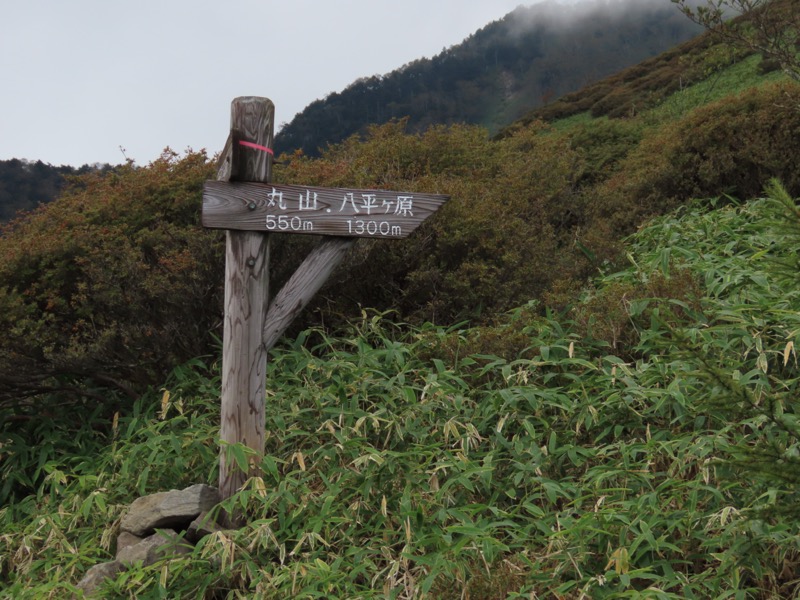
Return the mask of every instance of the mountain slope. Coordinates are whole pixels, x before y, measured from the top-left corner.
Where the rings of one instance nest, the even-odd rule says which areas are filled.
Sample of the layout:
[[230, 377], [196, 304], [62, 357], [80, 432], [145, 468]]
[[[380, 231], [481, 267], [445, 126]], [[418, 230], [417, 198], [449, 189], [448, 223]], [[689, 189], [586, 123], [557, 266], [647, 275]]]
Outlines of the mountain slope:
[[[242, 516], [244, 526], [213, 533], [179, 557], [152, 565], [132, 564], [98, 593], [107, 598], [304, 598], [421, 599], [593, 598], [604, 599], [797, 598], [800, 530], [786, 509], [797, 511], [797, 396], [800, 386], [794, 348], [800, 341], [800, 295], [795, 284], [800, 226], [791, 200], [786, 204], [775, 199], [708, 213], [697, 209], [653, 223], [630, 240], [631, 266], [601, 282], [595, 295], [578, 304], [583, 322], [535, 317], [520, 309], [506, 326], [492, 329], [407, 328], [370, 313], [339, 338], [311, 330], [270, 357], [265, 458], [252, 461], [252, 478], [223, 508]], [[88, 567], [113, 559], [120, 518], [132, 500], [145, 493], [216, 481], [219, 411], [217, 367], [196, 362], [181, 367], [129, 409], [105, 419], [95, 403], [79, 414], [61, 404], [16, 423], [0, 420], [4, 459], [0, 463], [0, 558], [0, 597], [15, 600], [70, 596]], [[493, 354], [485, 340], [492, 339], [524, 338], [525, 350], [508, 359]], [[605, 337], [614, 324], [626, 341], [612, 349]], [[679, 239], [682, 266], [663, 261]], [[773, 468], [773, 477], [757, 476], [756, 459]]]
[[563, 6], [551, 2], [518, 8], [500, 20], [489, 24], [459, 44], [448, 49], [431, 59], [420, 59], [386, 75], [361, 78], [343, 90], [311, 103], [276, 135], [275, 146], [279, 153], [302, 149], [306, 155], [317, 155], [320, 148], [365, 130], [366, 125], [383, 123], [396, 118], [408, 117], [411, 129], [420, 131], [433, 124], [468, 123], [481, 125], [496, 131], [536, 107], [668, 49], [699, 33], [699, 28], [668, 3], [625, 0], [617, 2], [600, 2]]
[[[296, 325], [322, 322], [332, 329], [368, 307], [394, 311], [398, 319], [447, 325], [468, 320], [486, 323], [527, 302], [567, 307], [583, 282], [625, 260], [622, 241], [647, 219], [697, 199], [723, 194], [747, 198], [759, 193], [768, 178], [780, 177], [791, 194], [800, 194], [798, 163], [800, 132], [800, 89], [758, 72], [758, 56], [705, 72], [706, 78], [623, 118], [592, 117], [590, 110], [549, 124], [535, 118], [492, 140], [483, 127], [468, 125], [434, 126], [421, 133], [409, 132], [402, 121], [384, 124], [327, 149], [319, 159], [295, 154], [275, 165], [275, 183], [401, 190], [449, 194], [452, 200], [412, 236], [401, 241], [362, 240]], [[0, 347], [0, 373], [13, 374], [0, 382], [0, 400], [72, 387], [70, 379], [131, 390], [151, 384], [171, 363], [214, 350], [212, 330], [219, 325], [221, 239], [197, 224], [202, 183], [213, 170], [204, 154], [191, 154], [181, 159], [172, 154], [148, 167], [120, 169], [110, 176], [95, 174], [79, 180], [59, 200], [9, 228], [0, 241], [0, 328], [12, 333]], [[310, 236], [275, 236], [272, 241], [271, 288], [278, 290], [315, 243]], [[690, 81], [691, 65], [705, 65], [722, 46], [689, 45], [666, 80]], [[629, 71], [631, 85], [661, 76], [654, 66]], [[57, 378], [49, 388], [39, 382], [50, 377]]]

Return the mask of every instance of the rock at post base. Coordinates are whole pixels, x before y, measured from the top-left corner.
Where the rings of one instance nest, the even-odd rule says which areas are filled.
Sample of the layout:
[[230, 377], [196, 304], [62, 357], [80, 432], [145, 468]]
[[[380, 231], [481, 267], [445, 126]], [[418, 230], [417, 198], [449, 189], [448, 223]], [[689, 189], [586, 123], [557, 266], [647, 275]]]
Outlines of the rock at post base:
[[171, 530], [164, 530], [147, 537], [140, 542], [126, 547], [119, 551], [117, 555], [117, 561], [126, 566], [139, 561], [145, 566], [152, 564], [163, 558], [169, 558], [187, 554], [192, 551], [192, 546], [185, 543], [177, 533]]
[[220, 502], [219, 490], [204, 484], [197, 484], [181, 490], [173, 490], [157, 493], [137, 499], [130, 505], [128, 512], [123, 516], [120, 525], [121, 530], [140, 537], [152, 534], [156, 528], [165, 528], [170, 527], [185, 528], [195, 518], [200, 514], [207, 511]]
[[102, 583], [107, 579], [113, 579], [125, 568], [121, 562], [116, 561], [106, 562], [95, 565], [87, 570], [80, 582], [76, 585], [83, 593], [85, 597], [91, 597]]
[[124, 548], [140, 543], [144, 539], [128, 532], [123, 531], [117, 536], [116, 553], [117, 559], [119, 554]]

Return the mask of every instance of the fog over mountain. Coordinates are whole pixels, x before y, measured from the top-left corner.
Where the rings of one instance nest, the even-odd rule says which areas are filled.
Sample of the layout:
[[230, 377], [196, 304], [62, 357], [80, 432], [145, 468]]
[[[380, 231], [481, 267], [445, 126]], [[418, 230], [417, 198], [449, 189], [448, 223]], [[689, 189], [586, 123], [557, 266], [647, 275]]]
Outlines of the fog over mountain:
[[[298, 150], [314, 156], [320, 148], [365, 130], [368, 125], [407, 117], [410, 130], [419, 132], [432, 125], [461, 122], [481, 124], [494, 133], [536, 108], [675, 45], [696, 34], [700, 30], [665, 0], [589, 0], [564, 4], [553, 0], [528, 6], [519, 6], [501, 19], [489, 23], [459, 43], [445, 48], [433, 57], [414, 60], [387, 74], [361, 77], [343, 89], [313, 102], [280, 130], [275, 142], [277, 153]], [[4, 162], [0, 193], [0, 221], [11, 219], [17, 210], [27, 210], [52, 199], [60, 188], [65, 168], [32, 159], [28, 165], [16, 159]], [[58, 119], [60, 129], [79, 121], [74, 114], [71, 119]], [[66, 129], [53, 130], [53, 141], [64, 137]], [[117, 163], [128, 156], [115, 147]], [[222, 128], [226, 127], [225, 112], [220, 111]], [[224, 141], [226, 129], [218, 135]], [[31, 184], [33, 175], [39, 183]], [[33, 132], [25, 138], [36, 138]]]
[[599, 19], [603, 21], [611, 22], [621, 19], [630, 19], [635, 20], [655, 15], [661, 16], [665, 15], [665, 5], [669, 12], [677, 12], [677, 8], [661, 0], [583, 0], [579, 2], [565, 2], [557, 0], [547, 0], [535, 4], [519, 6], [507, 16], [507, 24], [508, 32], [513, 35], [524, 35], [539, 26], [569, 32], [573, 30], [582, 30], [586, 21]]
[[280, 152], [299, 150], [314, 156], [322, 148], [364, 130], [367, 125], [407, 117], [411, 130], [423, 130], [431, 125], [461, 122], [485, 125], [493, 133], [532, 109], [657, 54], [698, 34], [700, 30], [672, 5], [661, 0], [591, 0], [577, 3], [544, 2], [530, 6], [520, 6], [500, 20], [492, 22], [458, 44], [445, 49], [436, 56], [413, 61], [387, 74], [360, 78], [340, 92], [335, 92], [310, 104], [289, 123], [283, 125], [276, 138], [276, 149]]

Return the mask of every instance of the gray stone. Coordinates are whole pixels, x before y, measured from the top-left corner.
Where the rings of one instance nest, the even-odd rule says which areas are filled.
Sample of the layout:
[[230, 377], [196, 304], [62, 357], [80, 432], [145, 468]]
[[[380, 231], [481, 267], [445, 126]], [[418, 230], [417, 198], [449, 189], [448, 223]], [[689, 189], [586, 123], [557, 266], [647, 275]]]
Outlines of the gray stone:
[[138, 543], [122, 548], [117, 554], [117, 561], [123, 565], [128, 565], [140, 561], [145, 566], [150, 565], [161, 559], [175, 557], [192, 552], [192, 546], [183, 541], [181, 537], [176, 532], [169, 530], [164, 530], [147, 537]]
[[191, 522], [186, 531], [186, 539], [193, 543], [196, 543], [203, 538], [216, 532], [223, 532], [227, 530], [222, 527], [212, 518], [208, 512], [203, 512]]
[[117, 538], [116, 550], [118, 559], [120, 551], [129, 546], [137, 544], [143, 540], [143, 538], [136, 536], [131, 533], [124, 531], [122, 531]]
[[221, 501], [218, 489], [198, 483], [185, 489], [158, 493], [135, 500], [121, 520], [120, 533], [117, 538], [116, 560], [99, 564], [91, 567], [77, 585], [78, 593], [75, 597], [96, 598], [98, 590], [106, 579], [113, 579], [129, 565], [138, 562], [148, 566], [159, 560], [181, 556], [192, 552], [194, 546], [170, 527], [186, 532], [187, 540], [195, 540], [221, 529], [217, 523], [208, 516], [208, 512]]
[[107, 579], [112, 579], [116, 577], [120, 571], [124, 570], [124, 566], [120, 561], [116, 561], [106, 562], [95, 565], [88, 570], [77, 585], [86, 597], [91, 597], [102, 583]]
[[132, 503], [128, 511], [122, 518], [120, 525], [121, 530], [137, 536], [144, 536], [152, 534], [156, 528], [175, 527], [179, 529], [184, 529], [200, 514], [207, 511], [220, 502], [220, 497], [217, 489], [204, 484], [197, 484], [182, 490], [174, 490], [162, 492], [139, 498]]

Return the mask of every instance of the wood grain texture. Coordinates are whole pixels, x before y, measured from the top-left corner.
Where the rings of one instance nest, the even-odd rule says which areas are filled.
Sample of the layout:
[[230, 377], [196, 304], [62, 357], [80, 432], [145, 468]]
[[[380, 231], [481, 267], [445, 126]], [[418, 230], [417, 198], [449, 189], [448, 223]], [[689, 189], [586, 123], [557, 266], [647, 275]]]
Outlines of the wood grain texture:
[[231, 167], [233, 159], [232, 146], [232, 135], [229, 134], [222, 152], [221, 152], [217, 161], [217, 180], [220, 181], [226, 182], [230, 180], [231, 171]]
[[[267, 98], [243, 97], [234, 100], [231, 107], [231, 132], [218, 162], [218, 182], [206, 182], [203, 199], [203, 226], [227, 230], [221, 409], [221, 444], [219, 487], [223, 500], [235, 494], [255, 470], [253, 463], [244, 470], [231, 460], [225, 447], [240, 443], [251, 450], [256, 465], [264, 453], [267, 353], [342, 260], [357, 237], [386, 238], [404, 238], [448, 200], [449, 196], [392, 191], [280, 185], [271, 184], [274, 107]], [[269, 231], [334, 236], [324, 238], [293, 275], [268, 308]]]
[[279, 292], [270, 306], [265, 324], [263, 340], [264, 348], [268, 351], [284, 333], [294, 319], [307, 305], [333, 271], [341, 262], [355, 242], [354, 238], [332, 238], [323, 239], [312, 251]]
[[[247, 231], [228, 231], [226, 243], [226, 269], [221, 402], [221, 448], [219, 486], [222, 498], [228, 498], [240, 489], [251, 473], [242, 471], [234, 462], [226, 459], [226, 445], [239, 443], [255, 451], [256, 461], [264, 452], [266, 352], [262, 343], [264, 321], [268, 305], [268, 274], [269, 240], [266, 234]], [[253, 97], [234, 98], [231, 108], [231, 134], [219, 166], [218, 177], [261, 182], [268, 182], [271, 176], [272, 158], [270, 154], [238, 145], [237, 141], [242, 139], [271, 148], [273, 136], [274, 106], [268, 99]], [[229, 153], [230, 161], [224, 159]]]
[[251, 142], [271, 149], [273, 143], [274, 113], [274, 104], [267, 98], [249, 96], [237, 98], [233, 100], [231, 107], [231, 148], [233, 157], [231, 168], [230, 181], [267, 182], [271, 180], [272, 166], [272, 154], [240, 145], [240, 141]]
[[227, 229], [390, 239], [405, 238], [444, 204], [450, 198], [446, 195], [380, 190], [268, 184], [214, 182], [210, 181], [204, 185], [202, 222], [205, 227]]

